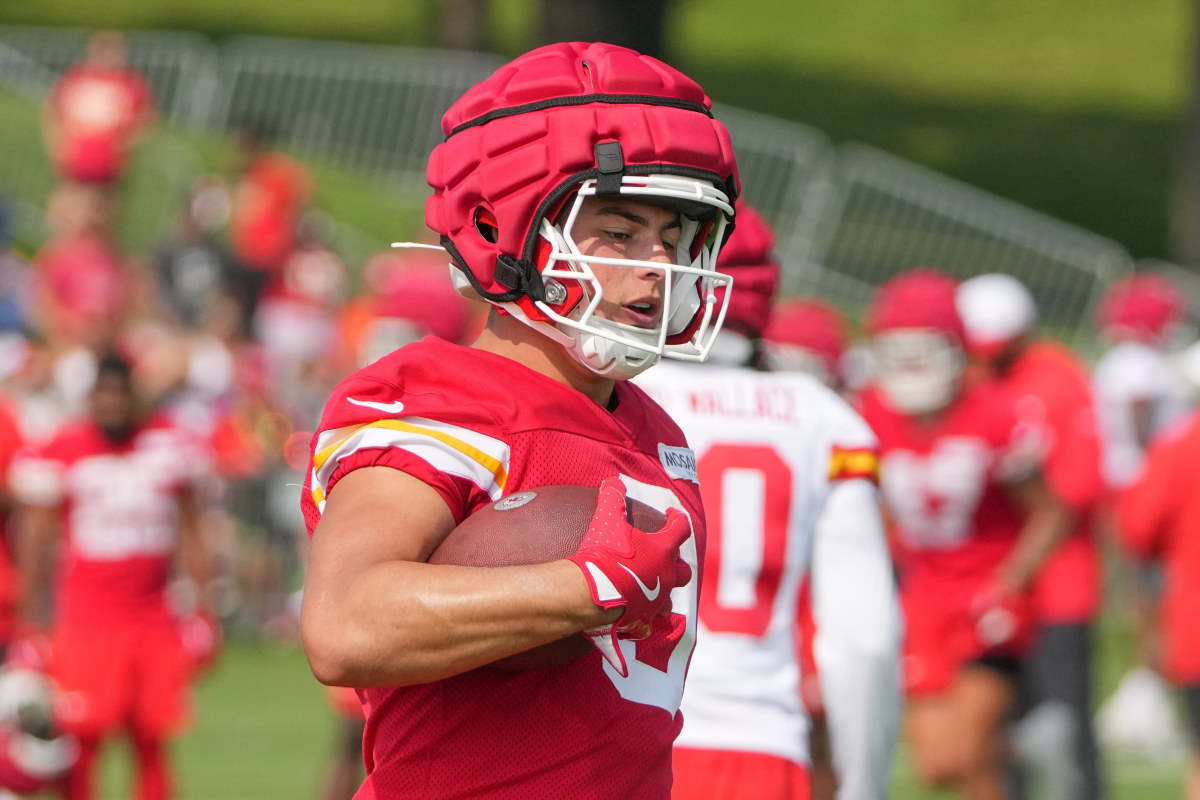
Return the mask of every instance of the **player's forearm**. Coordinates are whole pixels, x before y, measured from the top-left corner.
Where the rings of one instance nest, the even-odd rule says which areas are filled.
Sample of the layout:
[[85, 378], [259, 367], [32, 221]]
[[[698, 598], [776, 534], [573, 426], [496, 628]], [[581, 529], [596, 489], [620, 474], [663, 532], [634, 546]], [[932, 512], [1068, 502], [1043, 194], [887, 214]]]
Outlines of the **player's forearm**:
[[999, 569], [997, 578], [1006, 590], [1021, 592], [1028, 589], [1047, 556], [1070, 533], [1076, 517], [1067, 507], [1056, 501], [1051, 501], [1033, 509], [1029, 513], [1014, 548]]
[[301, 622], [304, 646], [315, 675], [324, 683], [360, 687], [409, 685], [448, 677], [548, 642], [614, 621], [621, 609], [606, 611], [593, 604], [587, 584], [577, 566], [566, 561], [522, 567], [474, 568], [400, 561], [374, 565], [340, 591], [305, 591]]
[[52, 571], [55, 538], [57, 533], [52, 510], [36, 507], [23, 507], [17, 516], [17, 566], [21, 576], [21, 590], [18, 606], [18, 618], [25, 624], [41, 628], [48, 623], [47, 601]]

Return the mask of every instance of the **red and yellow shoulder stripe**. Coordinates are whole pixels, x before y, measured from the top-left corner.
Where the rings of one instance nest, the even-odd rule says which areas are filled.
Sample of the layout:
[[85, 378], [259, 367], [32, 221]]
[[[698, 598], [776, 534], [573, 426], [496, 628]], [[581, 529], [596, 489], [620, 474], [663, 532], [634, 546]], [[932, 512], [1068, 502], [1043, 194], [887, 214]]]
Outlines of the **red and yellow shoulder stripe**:
[[879, 469], [880, 459], [877, 450], [869, 447], [863, 448], [845, 448], [834, 445], [831, 450], [829, 466], [829, 481], [833, 482], [856, 479], [865, 479], [877, 484], [879, 483]]

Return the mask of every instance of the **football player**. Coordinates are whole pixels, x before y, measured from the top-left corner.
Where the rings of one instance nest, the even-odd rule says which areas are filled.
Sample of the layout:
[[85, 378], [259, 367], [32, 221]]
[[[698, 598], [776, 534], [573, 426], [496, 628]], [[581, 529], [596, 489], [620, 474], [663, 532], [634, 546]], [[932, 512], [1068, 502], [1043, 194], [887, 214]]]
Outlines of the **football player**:
[[901, 274], [881, 286], [868, 312], [867, 322], [878, 372], [860, 400], [862, 413], [878, 437], [882, 455], [882, 491], [889, 517], [906, 628], [904, 668], [907, 697], [907, 732], [918, 775], [927, 783], [952, 787], [977, 800], [1005, 798], [1004, 725], [1017, 696], [1017, 677], [1031, 636], [1028, 594], [1043, 559], [1069, 528], [1072, 516], [1049, 492], [1038, 471], [1039, 445], [1034, 429], [1019, 425], [1014, 398], [990, 381], [964, 386], [963, 328], [956, 307], [956, 282], [937, 270], [919, 269]]
[[[12, 467], [14, 494], [21, 505], [22, 618], [29, 631], [43, 630], [50, 622], [50, 674], [70, 702], [63, 704], [59, 721], [80, 747], [67, 778], [66, 798], [73, 800], [92, 798], [96, 756], [104, 739], [127, 733], [132, 741], [139, 797], [149, 800], [173, 795], [167, 740], [178, 731], [188, 711], [187, 684], [194, 671], [203, 669], [216, 646], [211, 615], [179, 618], [167, 599], [167, 586], [176, 557], [194, 588], [203, 589], [208, 585], [210, 555], [200, 528], [198, 491], [207, 474], [207, 455], [192, 437], [159, 417], [145, 417], [139, 407], [129, 364], [118, 355], [99, 359], [88, 419], [65, 427], [38, 451], [19, 454]], [[55, 592], [54, 614], [48, 622], [45, 615], [52, 584]]]
[[664, 365], [636, 379], [681, 425], [695, 451], [707, 519], [709, 542], [699, 603], [699, 641], [691, 664], [683, 709], [685, 723], [675, 749], [675, 800], [793, 800], [810, 797], [809, 720], [802, 697], [800, 613], [802, 587], [811, 573], [816, 656], [841, 799], [871, 800], [887, 797], [899, 711], [898, 658], [900, 627], [891, 563], [878, 504], [876, 440], [860, 417], [836, 394], [810, 375], [754, 370], [779, 275], [770, 227], [751, 208], [739, 203], [737, 228], [721, 255], [718, 267], [734, 278], [736, 286], [712, 366]]
[[846, 351], [846, 323], [838, 310], [816, 299], [796, 297], [779, 303], [771, 311], [770, 320], [762, 334], [768, 368], [779, 371], [808, 373], [836, 391], [841, 391], [844, 385], [842, 361]]
[[1181, 418], [1191, 408], [1188, 390], [1172, 365], [1166, 351], [1172, 334], [1185, 317], [1186, 301], [1177, 286], [1164, 276], [1151, 273], [1137, 273], [1116, 281], [1106, 289], [1096, 309], [1096, 324], [1110, 346], [1096, 363], [1092, 374], [1098, 419], [1104, 443], [1104, 476], [1110, 487], [1118, 491], [1128, 485], [1139, 472], [1145, 449], [1156, 434], [1173, 421]]
[[[1133, 556], [1146, 563], [1161, 563], [1164, 575], [1162, 596], [1157, 609], [1161, 632], [1161, 656], [1155, 665], [1169, 682], [1180, 690], [1190, 735], [1190, 757], [1187, 769], [1184, 797], [1190, 800], [1200, 797], [1200, 697], [1200, 639], [1196, 632], [1196, 610], [1200, 603], [1200, 582], [1196, 578], [1200, 565], [1200, 488], [1197, 484], [1196, 458], [1200, 450], [1200, 415], [1195, 414], [1162, 435], [1149, 448], [1141, 474], [1119, 497], [1120, 541]], [[1149, 733], [1136, 721], [1152, 716], [1142, 704], [1126, 716], [1143, 735]], [[1170, 752], [1168, 748], [1159, 747], [1157, 753]]]
[[[1103, 790], [1091, 717], [1092, 651], [1090, 624], [1100, 609], [1101, 567], [1091, 519], [1103, 495], [1100, 446], [1088, 373], [1075, 355], [1055, 342], [1034, 338], [1037, 309], [1027, 287], [1007, 274], [991, 273], [970, 278], [958, 288], [957, 305], [963, 321], [968, 353], [1016, 398], [1022, 422], [1045, 430], [1041, 469], [1053, 494], [1076, 515], [1075, 529], [1050, 553], [1031, 589], [1037, 629], [1027, 677], [1035, 708], [1028, 713], [1021, 727], [1029, 736], [1017, 737], [1017, 751], [1046, 775], [1045, 783], [1057, 787], [1054, 796], [1068, 800], [1103, 800]], [[1020, 747], [1022, 737], [1037, 746]]]
[[[442, 121], [446, 137], [429, 158], [426, 221], [440, 236], [457, 286], [493, 305], [484, 329], [470, 347], [429, 338], [403, 347], [348, 378], [334, 391], [313, 440], [312, 463], [302, 500], [312, 539], [301, 619], [302, 640], [314, 673], [324, 683], [358, 687], [366, 712], [364, 798], [670, 797], [672, 743], [678, 733], [684, 674], [695, 640], [698, 575], [706, 539], [694, 458], [679, 428], [630, 379], [663, 358], [704, 359], [724, 315], [714, 262], [733, 220], [738, 183], [731, 142], [700, 86], [668, 64], [607, 44], [562, 43], [536, 49], [496, 71], [453, 104]], [[474, 511], [512, 493], [546, 484], [601, 486], [597, 514], [574, 557], [532, 566], [484, 568], [424, 563], [452, 529]], [[488, 667], [498, 659], [586, 630], [598, 650], [561, 666], [525, 671]], [[655, 535], [637, 531], [624, 519], [625, 497], [658, 507], [668, 519]]]

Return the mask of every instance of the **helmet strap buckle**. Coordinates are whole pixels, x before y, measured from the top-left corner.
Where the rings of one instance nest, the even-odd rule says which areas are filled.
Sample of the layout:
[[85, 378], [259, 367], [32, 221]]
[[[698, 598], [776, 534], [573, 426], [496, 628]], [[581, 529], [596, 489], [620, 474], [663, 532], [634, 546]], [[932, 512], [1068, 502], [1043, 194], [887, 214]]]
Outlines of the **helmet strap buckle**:
[[616, 195], [620, 193], [625, 166], [621, 145], [619, 141], [598, 142], [594, 147], [598, 172], [595, 188], [596, 195]]

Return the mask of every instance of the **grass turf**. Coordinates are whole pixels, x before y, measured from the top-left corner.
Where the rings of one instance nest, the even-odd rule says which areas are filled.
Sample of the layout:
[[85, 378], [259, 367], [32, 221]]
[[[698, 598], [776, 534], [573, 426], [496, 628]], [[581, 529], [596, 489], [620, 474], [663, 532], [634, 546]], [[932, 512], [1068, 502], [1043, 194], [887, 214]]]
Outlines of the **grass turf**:
[[[297, 647], [292, 645], [239, 643], [230, 645], [217, 669], [200, 684], [196, 693], [196, 718], [190, 730], [175, 746], [180, 800], [297, 800], [316, 797], [323, 772], [335, 745], [335, 720]], [[1180, 796], [1182, 768], [1109, 760], [1110, 800], [1176, 800]], [[916, 782], [902, 747], [895, 764], [892, 800], [950, 800], [954, 795], [921, 788]], [[121, 747], [108, 747], [104, 760], [104, 799], [124, 797], [130, 780], [126, 751]], [[1112, 677], [1101, 681], [1110, 685]]]

